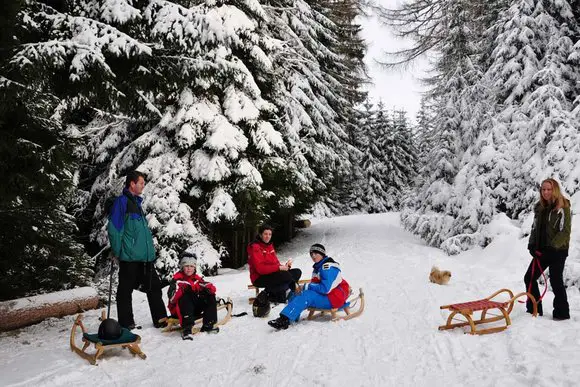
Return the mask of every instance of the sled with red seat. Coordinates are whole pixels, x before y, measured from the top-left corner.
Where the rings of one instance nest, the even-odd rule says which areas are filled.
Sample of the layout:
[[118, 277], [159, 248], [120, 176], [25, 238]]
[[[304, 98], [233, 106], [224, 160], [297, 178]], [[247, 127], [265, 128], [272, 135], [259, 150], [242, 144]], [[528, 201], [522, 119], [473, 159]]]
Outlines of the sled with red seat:
[[[439, 326], [438, 330], [445, 330], [468, 326], [470, 327], [470, 331], [464, 333], [476, 334], [480, 335], [499, 332], [504, 330], [511, 324], [511, 320], [509, 316], [513, 308], [515, 302], [519, 297], [526, 296], [532, 301], [533, 307], [533, 316], [537, 317], [537, 303], [534, 297], [528, 292], [523, 292], [514, 296], [513, 292], [508, 289], [501, 289], [486, 298], [478, 300], [441, 306], [440, 309], [448, 309], [452, 312], [448, 317], [445, 325]], [[493, 327], [482, 329], [477, 329], [477, 325], [489, 323], [503, 321], [506, 325]], [[505, 301], [498, 301], [493, 298], [503, 293], [509, 294], [509, 299]], [[464, 318], [455, 323], [452, 322], [456, 316], [460, 316]], [[491, 314], [487, 312], [491, 310], [497, 310], [502, 314]], [[474, 312], [480, 312], [479, 319], [473, 319]]]

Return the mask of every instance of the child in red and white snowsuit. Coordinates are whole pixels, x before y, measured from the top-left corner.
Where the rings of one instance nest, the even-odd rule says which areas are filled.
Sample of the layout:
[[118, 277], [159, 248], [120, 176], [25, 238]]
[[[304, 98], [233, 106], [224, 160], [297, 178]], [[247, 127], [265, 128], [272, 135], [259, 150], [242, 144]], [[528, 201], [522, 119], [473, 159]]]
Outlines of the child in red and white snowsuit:
[[196, 274], [196, 269], [197, 257], [191, 253], [185, 253], [180, 261], [181, 270], [174, 275], [170, 283], [168, 293], [169, 303], [168, 307], [171, 315], [178, 316], [181, 325], [183, 329], [181, 337], [185, 340], [192, 340], [191, 332], [196, 318], [203, 317], [202, 332], [216, 332], [220, 329], [213, 326], [217, 321], [217, 316], [216, 289], [214, 285], [206, 281], [200, 276]]

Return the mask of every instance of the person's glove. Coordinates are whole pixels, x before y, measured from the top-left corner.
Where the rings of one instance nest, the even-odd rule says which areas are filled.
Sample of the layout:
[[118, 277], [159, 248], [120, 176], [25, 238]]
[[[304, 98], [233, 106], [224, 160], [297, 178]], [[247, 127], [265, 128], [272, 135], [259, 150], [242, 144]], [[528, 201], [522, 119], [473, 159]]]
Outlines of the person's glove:
[[216, 288], [212, 283], [206, 282], [202, 282], [201, 284], [200, 282], [201, 291], [211, 295], [215, 295], [216, 293]]
[[191, 287], [189, 283], [185, 282], [182, 282], [178, 283], [178, 291], [180, 291], [183, 293], [189, 292], [191, 291]]
[[540, 258], [542, 256], [542, 252], [541, 251], [536, 249], [532, 247], [530, 247], [528, 248], [530, 255], [534, 258]]

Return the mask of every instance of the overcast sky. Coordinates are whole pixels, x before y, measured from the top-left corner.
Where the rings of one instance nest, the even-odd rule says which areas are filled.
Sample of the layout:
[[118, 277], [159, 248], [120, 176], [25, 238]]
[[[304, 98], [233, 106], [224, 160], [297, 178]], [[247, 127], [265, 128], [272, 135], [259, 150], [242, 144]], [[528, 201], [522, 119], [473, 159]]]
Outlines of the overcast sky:
[[[365, 60], [368, 70], [373, 82], [369, 90], [369, 95], [374, 102], [382, 100], [387, 108], [404, 108], [409, 114], [409, 118], [414, 119], [420, 105], [420, 93], [423, 89], [418, 79], [422, 75], [422, 71], [425, 67], [425, 59], [407, 70], [388, 70], [381, 67], [376, 61], [385, 58], [384, 52], [394, 50], [409, 44], [393, 36], [388, 27], [382, 25], [376, 16], [360, 20], [363, 27], [363, 38], [367, 41], [368, 49]], [[375, 0], [386, 8], [396, 7], [400, 0]]]

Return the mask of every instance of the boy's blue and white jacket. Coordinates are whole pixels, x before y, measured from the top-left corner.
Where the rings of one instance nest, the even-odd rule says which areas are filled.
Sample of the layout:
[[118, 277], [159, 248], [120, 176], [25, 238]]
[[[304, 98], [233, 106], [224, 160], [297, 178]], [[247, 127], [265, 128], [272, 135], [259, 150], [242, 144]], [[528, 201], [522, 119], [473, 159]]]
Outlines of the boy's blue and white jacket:
[[327, 295], [333, 308], [338, 308], [344, 305], [349, 294], [349, 285], [342, 277], [342, 273], [339, 264], [326, 255], [322, 260], [313, 265], [313, 272], [310, 284], [305, 284], [304, 289], [314, 291], [320, 294]]

